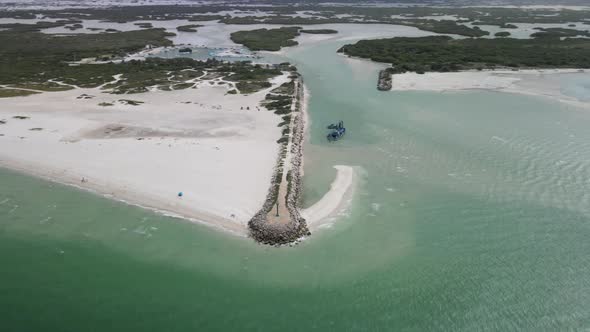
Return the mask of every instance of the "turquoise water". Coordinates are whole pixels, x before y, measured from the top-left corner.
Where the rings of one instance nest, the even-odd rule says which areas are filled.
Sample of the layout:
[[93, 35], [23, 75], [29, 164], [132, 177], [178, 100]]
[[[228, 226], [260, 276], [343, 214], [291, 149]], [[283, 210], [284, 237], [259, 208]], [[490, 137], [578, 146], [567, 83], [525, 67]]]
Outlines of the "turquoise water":
[[566, 81], [562, 83], [562, 92], [567, 95], [578, 99], [585, 102], [590, 102], [590, 75], [586, 74], [575, 74]]
[[[306, 148], [304, 204], [310, 204], [326, 191], [335, 174], [333, 164], [357, 165], [361, 179], [349, 214], [329, 229], [318, 232], [295, 248], [269, 248], [197, 225], [158, 215], [68, 188], [6, 171], [0, 171], [0, 311], [4, 331], [147, 331], [227, 330], [340, 331], [434, 331], [585, 330], [590, 328], [590, 190], [590, 112], [537, 98], [488, 92], [450, 93], [380, 93], [374, 88], [378, 65], [353, 62], [335, 54], [338, 44], [327, 43], [295, 50], [288, 55], [302, 73], [310, 92], [310, 139]], [[325, 125], [341, 118], [347, 126], [347, 137], [335, 144], [325, 142]]]

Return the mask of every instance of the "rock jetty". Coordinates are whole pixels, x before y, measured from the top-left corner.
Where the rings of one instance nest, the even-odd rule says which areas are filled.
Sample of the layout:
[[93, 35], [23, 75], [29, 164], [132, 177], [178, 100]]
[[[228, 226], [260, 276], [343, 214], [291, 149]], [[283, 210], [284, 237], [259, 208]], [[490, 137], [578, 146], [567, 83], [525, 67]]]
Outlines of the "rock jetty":
[[388, 69], [381, 70], [379, 73], [378, 80], [377, 89], [381, 91], [390, 91], [392, 88], [392, 80], [393, 68], [386, 68]]
[[260, 211], [250, 220], [248, 224], [251, 237], [260, 243], [277, 246], [294, 243], [303, 236], [311, 235], [304, 218], [300, 215], [298, 206], [301, 195], [301, 171], [303, 164], [303, 145], [305, 128], [304, 117], [301, 110], [301, 103], [304, 91], [302, 79], [299, 75], [295, 81], [295, 89], [291, 116], [289, 141], [282, 145], [272, 178], [271, 185], [264, 204]]

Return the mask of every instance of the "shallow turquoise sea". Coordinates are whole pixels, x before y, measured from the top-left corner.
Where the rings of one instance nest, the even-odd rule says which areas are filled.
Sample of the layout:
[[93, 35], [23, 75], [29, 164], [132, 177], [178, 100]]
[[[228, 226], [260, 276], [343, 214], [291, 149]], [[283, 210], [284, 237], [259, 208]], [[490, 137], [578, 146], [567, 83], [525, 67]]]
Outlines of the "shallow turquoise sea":
[[[337, 56], [338, 43], [326, 43], [291, 51], [288, 56], [299, 68], [311, 93], [309, 138], [306, 149], [304, 201], [308, 206], [324, 194], [335, 175], [333, 164], [356, 165], [360, 179], [351, 208], [330, 228], [319, 231], [294, 248], [270, 248], [199, 225], [155, 214], [83, 192], [1, 169], [0, 173], [0, 317], [3, 331], [231, 331], [235, 330], [306, 331], [531, 331], [588, 330], [590, 323], [590, 111], [544, 99], [490, 92], [434, 93], [421, 92], [381, 93], [374, 88], [378, 66]], [[325, 125], [340, 119], [347, 125], [347, 138], [334, 144], [325, 143]]]

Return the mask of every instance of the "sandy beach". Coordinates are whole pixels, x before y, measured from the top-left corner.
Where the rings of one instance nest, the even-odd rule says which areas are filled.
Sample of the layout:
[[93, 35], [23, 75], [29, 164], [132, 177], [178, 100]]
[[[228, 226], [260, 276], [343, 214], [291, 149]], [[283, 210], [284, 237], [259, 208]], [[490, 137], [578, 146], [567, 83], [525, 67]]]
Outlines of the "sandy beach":
[[[43, 93], [27, 97], [5, 98], [0, 100], [0, 117], [5, 123], [0, 126], [0, 165], [90, 190], [124, 201], [198, 221], [205, 221], [244, 234], [247, 221], [260, 207], [265, 197], [278, 151], [276, 140], [280, 137], [279, 117], [257, 105], [268, 90], [246, 96], [226, 94], [226, 87], [205, 85], [196, 89], [128, 95], [115, 95], [103, 93], [97, 89], [78, 89], [62, 92]], [[127, 104], [123, 99], [131, 99], [142, 103], [136, 106]], [[284, 81], [285, 77], [278, 77], [274, 86]], [[114, 106], [98, 106], [104, 102]], [[86, 100], [82, 95], [92, 96]]]
[[[0, 166], [9, 168], [97, 193], [110, 198], [196, 222], [201, 222], [241, 235], [247, 235], [247, 223], [264, 203], [280, 146], [276, 142], [281, 136], [280, 117], [261, 107], [259, 103], [268, 91], [288, 80], [286, 74], [272, 80], [273, 87], [250, 95], [227, 95], [227, 87], [200, 82], [198, 88], [173, 91], [152, 91], [147, 93], [128, 95], [116, 95], [105, 93], [98, 89], [77, 89], [61, 92], [40, 93], [31, 96], [0, 99]], [[305, 212], [313, 223], [330, 216], [342, 207], [343, 200], [352, 184], [352, 172], [350, 167], [339, 166], [337, 179], [330, 192], [310, 210]], [[303, 101], [304, 115], [307, 107], [307, 98]], [[113, 106], [100, 106], [105, 103]]]
[[393, 84], [392, 91], [426, 91], [447, 92], [469, 90], [490, 90], [550, 98], [577, 106], [588, 107], [588, 103], [578, 96], [564, 93], [564, 78], [574, 75], [588, 74], [588, 71], [577, 69], [541, 69], [537, 70], [527, 70], [511, 71], [507, 70], [489, 71], [472, 71], [445, 73], [428, 73], [424, 74], [408, 73], [393, 75]]

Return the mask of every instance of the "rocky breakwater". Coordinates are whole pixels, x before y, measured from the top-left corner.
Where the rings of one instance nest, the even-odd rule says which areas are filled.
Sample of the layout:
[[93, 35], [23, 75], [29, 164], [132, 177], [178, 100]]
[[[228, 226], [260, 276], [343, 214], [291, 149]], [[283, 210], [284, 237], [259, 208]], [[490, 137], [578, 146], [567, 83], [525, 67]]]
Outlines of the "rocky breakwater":
[[289, 120], [285, 128], [290, 133], [279, 140], [281, 147], [268, 195], [262, 208], [248, 223], [250, 234], [257, 242], [270, 245], [282, 245], [294, 243], [300, 238], [311, 234], [304, 219], [299, 212], [298, 206], [301, 195], [301, 171], [303, 164], [303, 145], [305, 130], [305, 118], [301, 110], [304, 90], [302, 80], [299, 75], [294, 75], [293, 81], [292, 102], [288, 116]]
[[392, 82], [393, 68], [387, 68], [380, 71], [378, 76], [378, 80], [377, 89], [381, 91], [390, 91], [392, 88]]

